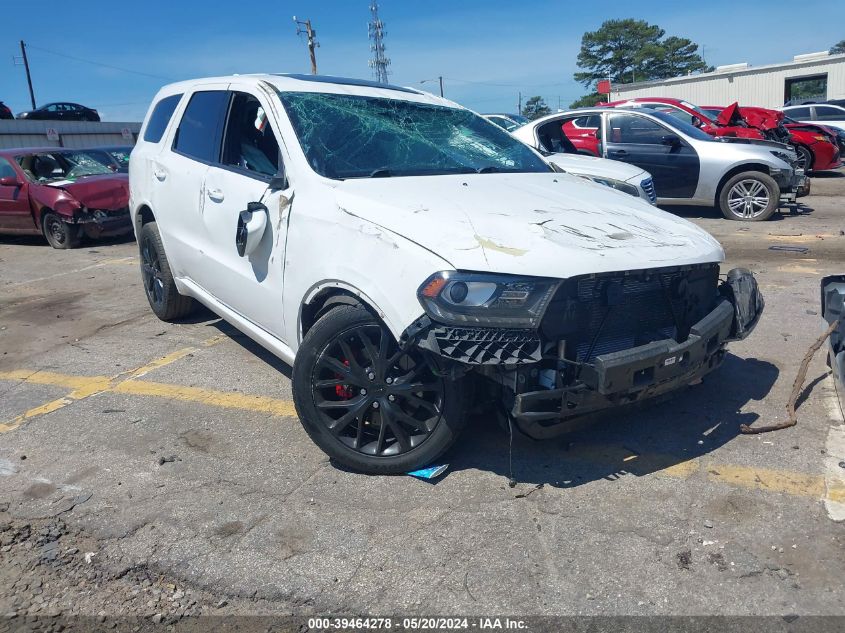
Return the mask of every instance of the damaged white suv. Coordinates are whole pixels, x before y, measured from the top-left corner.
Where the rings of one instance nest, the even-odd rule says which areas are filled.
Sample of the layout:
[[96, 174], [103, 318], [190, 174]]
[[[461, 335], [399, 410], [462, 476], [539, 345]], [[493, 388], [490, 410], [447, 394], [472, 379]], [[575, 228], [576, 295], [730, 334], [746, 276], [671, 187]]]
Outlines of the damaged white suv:
[[304, 428], [320, 448], [343, 465], [369, 473], [399, 473], [430, 464], [453, 443], [464, 423], [470, 383], [475, 401], [496, 401], [523, 432], [540, 437], [571, 416], [632, 402], [689, 384], [721, 364], [727, 341], [743, 337], [755, 326], [764, 305], [752, 274], [739, 268], [719, 277], [724, 251], [707, 232], [625, 193], [554, 170], [535, 152], [495, 125], [449, 101], [422, 92], [364, 81], [289, 75], [261, 75], [203, 79], [166, 86], [155, 98], [130, 161], [131, 208], [140, 250], [143, 281], [152, 310], [165, 321], [186, 316], [196, 299], [293, 366], [293, 397]]

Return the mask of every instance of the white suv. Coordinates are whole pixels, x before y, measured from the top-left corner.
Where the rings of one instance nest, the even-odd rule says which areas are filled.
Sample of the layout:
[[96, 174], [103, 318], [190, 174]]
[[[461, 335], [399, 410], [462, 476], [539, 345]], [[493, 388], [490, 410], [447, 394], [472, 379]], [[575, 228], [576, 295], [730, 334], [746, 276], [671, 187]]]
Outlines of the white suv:
[[688, 384], [721, 364], [727, 340], [744, 337], [756, 323], [763, 304], [752, 274], [738, 269], [719, 279], [720, 246], [707, 232], [625, 193], [553, 170], [539, 154], [493, 124], [447, 100], [414, 90], [362, 81], [290, 75], [263, 75], [200, 79], [166, 86], [155, 98], [130, 161], [131, 205], [146, 293], [153, 311], [165, 321], [186, 316], [196, 299], [293, 366], [293, 397], [304, 428], [325, 453], [347, 466], [369, 473], [401, 473], [432, 463], [453, 443], [464, 423], [470, 390], [477, 402], [496, 402], [525, 433], [542, 437], [574, 415], [631, 402]]

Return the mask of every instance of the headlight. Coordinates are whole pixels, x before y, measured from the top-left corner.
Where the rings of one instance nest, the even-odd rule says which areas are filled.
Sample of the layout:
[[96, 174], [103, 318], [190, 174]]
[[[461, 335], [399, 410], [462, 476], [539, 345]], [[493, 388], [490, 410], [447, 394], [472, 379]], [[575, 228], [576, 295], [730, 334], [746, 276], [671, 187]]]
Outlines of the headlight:
[[775, 150], [771, 150], [770, 153], [777, 158], [790, 165], [797, 160], [797, 154], [792, 156], [784, 152], [779, 151]]
[[628, 183], [614, 179], [588, 175], [584, 174], [578, 174], [579, 176], [592, 181], [623, 192], [636, 197], [640, 197], [640, 193], [637, 187]]
[[494, 327], [537, 328], [545, 310], [559, 284], [559, 280], [492, 274], [444, 271], [436, 273], [427, 279], [418, 290], [417, 295], [427, 314], [434, 320], [452, 325], [476, 325]]
[[825, 136], [821, 135], [817, 135], [813, 137], [815, 141], [826, 142], [830, 142], [830, 140]]

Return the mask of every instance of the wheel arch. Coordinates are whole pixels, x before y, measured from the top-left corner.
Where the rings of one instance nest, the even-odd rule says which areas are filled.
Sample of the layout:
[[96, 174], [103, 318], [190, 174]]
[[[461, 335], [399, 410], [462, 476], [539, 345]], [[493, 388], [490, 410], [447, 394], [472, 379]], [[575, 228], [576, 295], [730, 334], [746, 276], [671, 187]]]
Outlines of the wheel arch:
[[383, 310], [379, 308], [375, 301], [358, 288], [344, 282], [334, 280], [321, 282], [313, 286], [306, 294], [300, 305], [297, 326], [297, 332], [298, 344], [302, 341], [307, 333], [319, 319], [332, 309], [339, 306], [345, 305], [362, 307], [382, 321], [396, 334], [395, 329], [391, 325]]
[[771, 175], [769, 166], [764, 163], [744, 163], [733, 167], [722, 175], [716, 188], [714, 199], [714, 206], [718, 206], [720, 197], [725, 184], [732, 178], [738, 174], [751, 171], [761, 172], [767, 175]]
[[134, 217], [134, 222], [136, 234], [139, 233], [142, 226], [150, 222], [155, 222], [156, 220], [155, 216], [151, 208], [148, 204], [144, 203], [139, 206], [136, 211]]

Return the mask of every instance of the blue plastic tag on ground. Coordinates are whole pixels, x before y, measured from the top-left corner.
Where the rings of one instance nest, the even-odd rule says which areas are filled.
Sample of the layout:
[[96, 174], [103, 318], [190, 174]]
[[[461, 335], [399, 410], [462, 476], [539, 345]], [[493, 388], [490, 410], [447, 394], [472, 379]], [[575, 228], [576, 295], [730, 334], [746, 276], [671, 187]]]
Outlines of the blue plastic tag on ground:
[[437, 478], [445, 472], [448, 468], [448, 464], [443, 464], [445, 465], [434, 466], [414, 471], [408, 472], [407, 474], [414, 477], [429, 480]]

